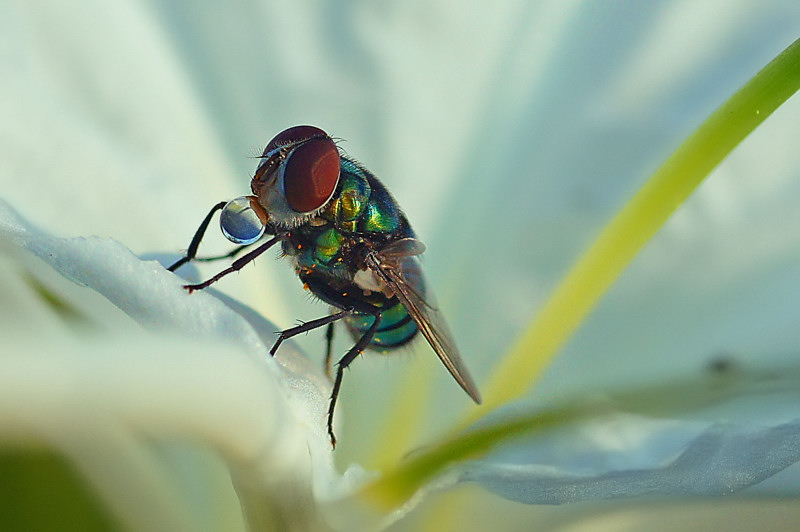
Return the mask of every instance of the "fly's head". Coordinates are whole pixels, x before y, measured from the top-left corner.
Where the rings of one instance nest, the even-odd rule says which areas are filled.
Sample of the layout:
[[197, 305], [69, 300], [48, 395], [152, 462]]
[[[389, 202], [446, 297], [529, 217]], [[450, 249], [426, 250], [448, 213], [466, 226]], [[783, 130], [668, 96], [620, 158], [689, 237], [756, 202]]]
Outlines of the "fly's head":
[[319, 212], [330, 200], [336, 189], [341, 171], [339, 151], [335, 143], [327, 133], [314, 126], [303, 125], [286, 129], [274, 137], [264, 149], [260, 163], [251, 182], [251, 188], [258, 204], [268, 214], [270, 223], [279, 228], [290, 229], [306, 222]]

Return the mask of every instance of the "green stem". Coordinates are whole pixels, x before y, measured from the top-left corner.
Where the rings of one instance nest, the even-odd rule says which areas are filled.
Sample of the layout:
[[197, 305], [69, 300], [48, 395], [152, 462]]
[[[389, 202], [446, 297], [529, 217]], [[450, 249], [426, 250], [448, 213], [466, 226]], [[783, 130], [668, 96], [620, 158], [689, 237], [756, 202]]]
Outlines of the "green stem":
[[626, 206], [612, 220], [585, 254], [573, 267], [544, 307], [496, 370], [484, 392], [484, 408], [475, 411], [469, 422], [484, 416], [496, 408], [524, 396], [534, 384], [541, 373], [636, 255], [705, 178], [735, 147], [776, 109], [800, 88], [800, 39], [781, 53], [709, 117], [651, 177]]

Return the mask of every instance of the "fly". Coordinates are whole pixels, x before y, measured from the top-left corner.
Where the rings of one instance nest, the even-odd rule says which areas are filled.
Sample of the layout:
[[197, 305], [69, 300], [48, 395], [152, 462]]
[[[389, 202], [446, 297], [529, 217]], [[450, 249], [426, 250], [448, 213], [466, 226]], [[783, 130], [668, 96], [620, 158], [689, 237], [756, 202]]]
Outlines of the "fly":
[[479, 392], [463, 362], [451, 333], [436, 306], [430, 288], [425, 281], [419, 258], [426, 248], [416, 237], [406, 217], [383, 184], [366, 168], [340, 151], [330, 136], [319, 128], [306, 125], [292, 127], [280, 133], [266, 145], [251, 183], [252, 194], [215, 205], [200, 225], [184, 257], [168, 268], [171, 272], [191, 260], [204, 260], [196, 257], [199, 245], [215, 213], [220, 210], [220, 224], [223, 234], [241, 247], [222, 257], [233, 257], [265, 237], [270, 238], [203, 283], [183, 286], [190, 292], [205, 288], [230, 273], [237, 271], [275, 245], [280, 243], [284, 257], [290, 259], [303, 286], [333, 309], [331, 314], [280, 332], [269, 354], [274, 355], [282, 342], [296, 335], [321, 327], [327, 327], [325, 366], [330, 376], [334, 322], [343, 321], [355, 343], [337, 362], [327, 419], [327, 430], [334, 447], [333, 415], [345, 370], [366, 348], [386, 352], [405, 345], [421, 334], [459, 385], [477, 404], [481, 401]]

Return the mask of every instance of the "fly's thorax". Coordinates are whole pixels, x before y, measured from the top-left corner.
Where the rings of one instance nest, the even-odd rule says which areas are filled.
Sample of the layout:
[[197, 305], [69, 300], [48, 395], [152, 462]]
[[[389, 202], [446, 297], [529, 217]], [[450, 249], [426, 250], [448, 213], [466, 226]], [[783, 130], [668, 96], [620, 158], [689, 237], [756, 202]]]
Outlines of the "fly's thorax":
[[341, 158], [342, 171], [337, 189], [334, 195], [320, 213], [321, 217], [332, 222], [345, 231], [356, 232], [358, 220], [366, 208], [372, 194], [372, 190], [364, 171], [354, 163], [346, 158]]
[[292, 260], [297, 275], [312, 275], [319, 278], [323, 282], [352, 284], [352, 280], [355, 269], [347, 258], [351, 255], [348, 252], [352, 244], [346, 236], [336, 229], [328, 221], [323, 224], [306, 224], [292, 230], [282, 244], [284, 254]]
[[399, 207], [386, 189], [374, 175], [354, 161], [342, 156], [341, 161], [342, 172], [336, 192], [326, 206], [320, 211], [319, 216], [331, 222], [340, 230], [345, 233], [392, 235], [407, 224]]
[[283, 245], [285, 255], [300, 258], [301, 263], [310, 262], [326, 265], [335, 261], [340, 262], [345, 250], [350, 245], [347, 236], [335, 228], [333, 224], [317, 216], [313, 221], [300, 226], [290, 231]]

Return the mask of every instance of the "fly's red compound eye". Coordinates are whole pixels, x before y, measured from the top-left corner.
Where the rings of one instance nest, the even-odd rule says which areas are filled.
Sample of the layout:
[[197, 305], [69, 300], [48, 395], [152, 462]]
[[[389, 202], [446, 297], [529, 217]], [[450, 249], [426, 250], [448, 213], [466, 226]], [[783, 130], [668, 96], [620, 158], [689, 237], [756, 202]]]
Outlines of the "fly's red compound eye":
[[327, 133], [319, 128], [308, 125], [301, 125], [289, 128], [281, 132], [270, 141], [265, 148], [263, 154], [265, 156], [277, 147], [294, 144], [313, 138], [328, 138]]
[[[328, 201], [335, 191], [340, 173], [340, 162], [338, 149], [333, 141], [323, 133], [324, 137], [308, 140], [293, 150], [285, 163], [284, 180], [284, 187], [286, 200], [291, 209], [299, 213], [306, 213], [311, 212], [321, 207]], [[300, 126], [291, 129], [307, 128], [316, 129], [310, 126]]]

